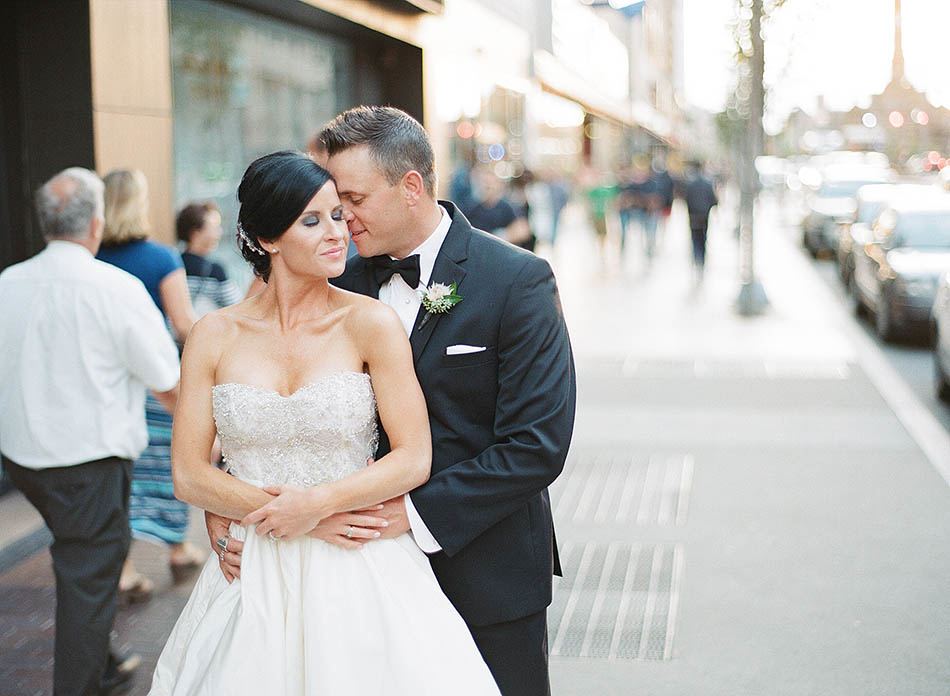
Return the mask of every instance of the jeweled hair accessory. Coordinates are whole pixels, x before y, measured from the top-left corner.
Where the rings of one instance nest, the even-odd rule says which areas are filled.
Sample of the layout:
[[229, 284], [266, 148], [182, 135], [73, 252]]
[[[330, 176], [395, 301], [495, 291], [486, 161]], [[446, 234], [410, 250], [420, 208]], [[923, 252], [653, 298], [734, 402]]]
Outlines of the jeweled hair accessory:
[[252, 251], [262, 256], [266, 256], [267, 252], [257, 245], [251, 239], [245, 232], [241, 223], [237, 222], [237, 236], [240, 244], [244, 244]]

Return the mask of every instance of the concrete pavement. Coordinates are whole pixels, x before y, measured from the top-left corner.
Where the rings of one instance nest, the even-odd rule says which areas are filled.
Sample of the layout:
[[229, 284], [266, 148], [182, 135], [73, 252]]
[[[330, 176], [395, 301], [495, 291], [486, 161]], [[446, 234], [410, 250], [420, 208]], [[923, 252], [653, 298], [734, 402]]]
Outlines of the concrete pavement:
[[[950, 692], [950, 544], [950, 488], [938, 471], [947, 433], [933, 428], [855, 334], [849, 319], [778, 229], [780, 218], [764, 209], [759, 232], [759, 266], [773, 305], [767, 317], [743, 321], [731, 311], [737, 257], [728, 220], [713, 229], [707, 278], [698, 286], [691, 277], [682, 211], [678, 211], [649, 270], [631, 249], [623, 262], [612, 252], [603, 262], [578, 210], [572, 210], [554, 258], [578, 362], [580, 399], [575, 440], [568, 466], [552, 491], [566, 576], [559, 581], [549, 620], [554, 692], [557, 696], [616, 694], [697, 696], [734, 695], [947, 696]], [[0, 694], [47, 694], [52, 643], [52, 578], [45, 550], [0, 573]], [[117, 626], [121, 640], [146, 657], [135, 693], [145, 693], [151, 666], [190, 588], [170, 585], [163, 552], [137, 543], [135, 559], [160, 585], [152, 603], [122, 611]]]
[[886, 368], [783, 233], [781, 217], [764, 205], [760, 215], [757, 261], [773, 306], [762, 319], [741, 319], [734, 314], [736, 253], [729, 220], [713, 229], [706, 279], [698, 286], [689, 273], [687, 232], [669, 232], [652, 268], [637, 259], [597, 261], [587, 235], [566, 236], [555, 257], [579, 365], [580, 401], [572, 460], [553, 490], [559, 535], [568, 563], [551, 615], [555, 694], [788, 695], [950, 695], [950, 544], [950, 489], [938, 470], [948, 449], [945, 431], [935, 432], [933, 419]]

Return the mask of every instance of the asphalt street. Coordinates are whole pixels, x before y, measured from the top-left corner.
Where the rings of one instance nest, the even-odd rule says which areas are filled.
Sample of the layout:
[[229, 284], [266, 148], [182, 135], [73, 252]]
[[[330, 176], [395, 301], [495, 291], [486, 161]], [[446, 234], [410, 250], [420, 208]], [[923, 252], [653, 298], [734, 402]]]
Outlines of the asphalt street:
[[[950, 407], [937, 399], [934, 386], [933, 352], [925, 336], [911, 336], [896, 342], [885, 342], [876, 335], [873, 324], [866, 317], [856, 322], [870, 339], [874, 341], [888, 361], [912, 389], [921, 402], [946, 429], [950, 432]], [[813, 259], [807, 257], [820, 278], [826, 285], [841, 308], [851, 311], [852, 301], [846, 290], [838, 278], [834, 261], [827, 259]], [[791, 224], [788, 228], [794, 236], [795, 226]]]

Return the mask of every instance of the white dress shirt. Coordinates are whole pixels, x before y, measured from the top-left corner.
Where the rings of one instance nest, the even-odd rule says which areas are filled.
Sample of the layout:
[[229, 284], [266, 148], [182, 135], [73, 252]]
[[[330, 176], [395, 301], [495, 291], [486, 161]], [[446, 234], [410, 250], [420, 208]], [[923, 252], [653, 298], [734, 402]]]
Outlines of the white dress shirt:
[[0, 411], [0, 452], [21, 466], [34, 469], [75, 465], [108, 457], [136, 458], [149, 443], [144, 414], [146, 387], [161, 392], [171, 390], [179, 380], [178, 354], [161, 315], [140, 280], [116, 267], [97, 260], [85, 247], [69, 241], [51, 241], [43, 252], [26, 261], [7, 268], [0, 276]]
[[[437, 227], [427, 239], [409, 255], [418, 254], [420, 267], [420, 284], [418, 289], [411, 288], [399, 274], [394, 274], [390, 280], [380, 287], [379, 299], [394, 309], [399, 317], [408, 336], [412, 331], [421, 303], [420, 290], [428, 287], [436, 259], [453, 220], [440, 205], [442, 217]], [[415, 541], [422, 551], [430, 554], [440, 551], [442, 547], [427, 528], [411, 501], [411, 496], [405, 495], [405, 502], [407, 515]]]

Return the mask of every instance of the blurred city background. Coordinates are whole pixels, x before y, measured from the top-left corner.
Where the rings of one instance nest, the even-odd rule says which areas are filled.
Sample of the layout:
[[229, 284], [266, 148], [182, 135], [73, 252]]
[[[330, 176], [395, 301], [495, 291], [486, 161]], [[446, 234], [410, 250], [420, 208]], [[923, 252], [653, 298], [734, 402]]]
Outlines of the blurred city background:
[[[66, 166], [141, 170], [147, 183], [149, 236], [188, 251], [176, 227], [176, 213], [191, 202], [212, 202], [220, 214], [221, 244], [204, 251], [244, 293], [252, 278], [234, 243], [237, 184], [251, 159], [279, 149], [320, 150], [312, 138], [333, 115], [356, 104], [391, 104], [419, 118], [434, 139], [440, 190], [479, 225], [552, 261], [578, 361], [579, 405], [572, 455], [552, 494], [565, 568], [549, 617], [555, 694], [730, 694], [950, 695], [950, 330], [950, 74], [947, 70], [950, 1], [931, 0], [13, 0], [0, 7], [0, 269], [23, 260], [44, 247], [31, 207], [35, 188]], [[54, 592], [43, 520], [4, 477], [0, 495], [0, 695], [50, 693]], [[131, 557], [153, 585], [144, 601], [129, 601], [117, 620], [115, 643], [143, 657], [133, 693], [145, 693], [153, 663], [190, 591], [189, 580], [171, 577], [166, 548], [137, 540]], [[195, 511], [188, 537], [203, 551], [208, 544]]]

